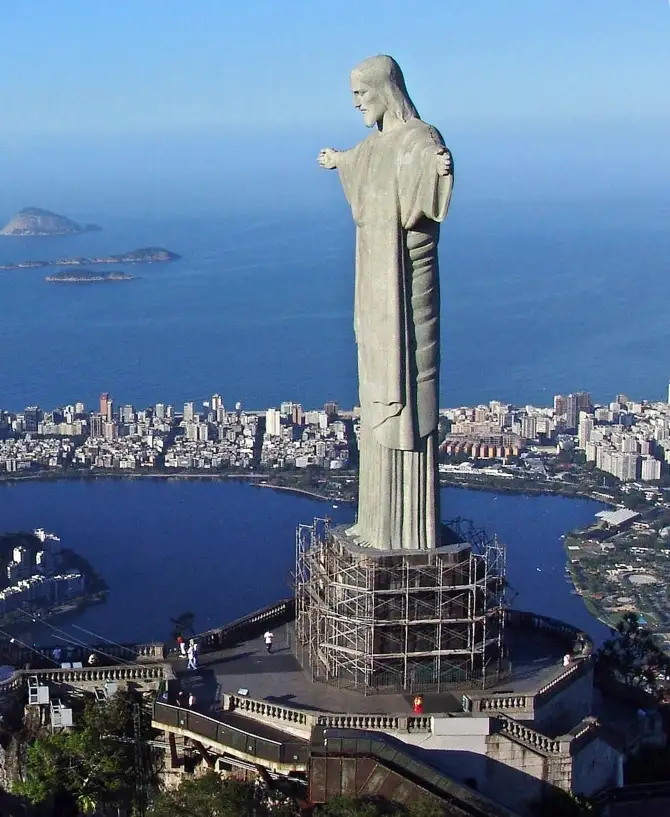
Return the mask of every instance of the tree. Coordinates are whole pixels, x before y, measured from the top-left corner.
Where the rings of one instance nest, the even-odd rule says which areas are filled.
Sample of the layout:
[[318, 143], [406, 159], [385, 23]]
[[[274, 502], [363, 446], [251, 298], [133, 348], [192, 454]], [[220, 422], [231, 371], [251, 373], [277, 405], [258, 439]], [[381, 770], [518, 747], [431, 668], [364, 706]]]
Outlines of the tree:
[[[14, 792], [34, 804], [53, 803], [53, 815], [73, 815], [91, 813], [102, 804], [124, 806], [132, 804], [136, 772], [134, 739], [146, 740], [152, 734], [149, 714], [141, 708], [141, 703], [132, 693], [120, 692], [104, 703], [87, 703], [73, 730], [40, 736], [31, 743], [27, 750], [25, 778], [14, 785]], [[136, 714], [139, 714], [140, 735], [135, 734]], [[148, 784], [154, 783], [154, 773], [148, 768]]]
[[172, 637], [176, 639], [177, 635], [180, 634], [190, 633], [191, 635], [195, 635], [194, 622], [194, 613], [190, 611], [186, 611], [175, 618], [171, 618], [170, 620], [174, 626]]
[[619, 680], [630, 686], [642, 689], [653, 694], [659, 691], [659, 673], [663, 672], [667, 673], [670, 669], [670, 660], [656, 643], [651, 631], [640, 624], [639, 616], [635, 613], [626, 613], [618, 622], [614, 638], [607, 640], [596, 654], [597, 669], [611, 674]]
[[262, 787], [252, 783], [222, 778], [214, 771], [209, 771], [201, 777], [184, 779], [177, 789], [162, 792], [157, 796], [148, 813], [153, 817], [269, 817], [291, 817], [298, 814], [294, 802], [278, 793], [268, 791]]

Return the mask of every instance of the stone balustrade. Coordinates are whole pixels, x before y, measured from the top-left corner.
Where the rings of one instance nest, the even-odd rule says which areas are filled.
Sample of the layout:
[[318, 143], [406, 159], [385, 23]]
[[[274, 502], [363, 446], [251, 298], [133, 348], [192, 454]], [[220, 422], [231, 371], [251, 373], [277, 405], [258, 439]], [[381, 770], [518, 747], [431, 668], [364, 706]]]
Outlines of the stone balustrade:
[[[287, 598], [236, 620], [222, 627], [213, 629], [200, 633], [195, 636], [200, 645], [202, 651], [223, 649], [234, 641], [252, 637], [260, 630], [261, 633], [268, 625], [278, 625], [292, 621], [295, 616], [295, 599]], [[177, 652], [175, 647], [171, 652]]]
[[330, 728], [381, 731], [416, 731], [430, 733], [432, 729], [430, 715], [418, 716], [402, 714], [370, 714], [326, 713], [315, 710], [293, 708], [272, 702], [253, 699], [246, 696], [227, 694], [223, 696], [223, 708], [228, 711], [236, 711], [248, 717], [274, 725], [280, 728], [293, 728], [309, 733], [316, 724]]
[[498, 722], [500, 728], [500, 732], [516, 741], [521, 743], [544, 754], [559, 754], [561, 751], [561, 742], [550, 738], [514, 720], [500, 716]]
[[165, 645], [161, 642], [121, 644], [100, 643], [76, 645], [78, 644], [25, 647], [15, 642], [4, 641], [0, 646], [0, 654], [4, 662], [18, 666], [29, 664], [36, 668], [45, 668], [54, 666], [53, 654], [56, 649], [60, 650], [61, 660], [65, 662], [86, 662], [91, 653], [96, 653], [100, 663], [133, 662], [154, 662], [163, 660], [165, 653]]
[[516, 712], [526, 710], [532, 708], [532, 696], [518, 695], [493, 695], [474, 699], [473, 703], [475, 711], [485, 714], [495, 714], [502, 711], [512, 711]]
[[86, 683], [97, 684], [103, 684], [110, 681], [160, 681], [166, 677], [166, 667], [162, 664], [141, 663], [130, 665], [118, 665], [106, 667], [86, 667], [74, 669], [55, 668], [31, 670], [18, 670], [8, 679], [0, 683], [0, 690], [6, 691], [15, 690], [22, 686], [29, 676], [36, 676], [46, 683], [73, 685]]

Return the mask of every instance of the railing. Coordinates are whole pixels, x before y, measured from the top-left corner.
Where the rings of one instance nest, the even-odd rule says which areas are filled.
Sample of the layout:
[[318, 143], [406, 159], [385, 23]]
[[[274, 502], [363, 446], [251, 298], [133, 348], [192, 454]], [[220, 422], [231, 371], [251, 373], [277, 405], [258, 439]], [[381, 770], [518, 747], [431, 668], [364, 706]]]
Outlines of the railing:
[[195, 735], [207, 741], [225, 746], [250, 756], [283, 765], [306, 766], [309, 759], [309, 748], [308, 744], [291, 741], [278, 741], [256, 735], [252, 729], [244, 730], [222, 720], [166, 703], [155, 702], [153, 712], [153, 721], [163, 727], [173, 727]]
[[0, 682], [0, 691], [6, 692], [15, 690], [23, 687], [25, 678], [35, 675], [42, 680], [56, 684], [97, 683], [103, 683], [109, 681], [140, 681], [163, 680], [171, 674], [170, 668], [163, 664], [138, 664], [131, 665], [118, 665], [106, 667], [86, 667], [74, 669], [53, 668], [21, 670], [16, 670], [10, 678]]
[[494, 695], [486, 697], [476, 698], [473, 701], [474, 711], [482, 713], [490, 713], [494, 714], [501, 711], [514, 711], [527, 710], [533, 706], [533, 696], [517, 695]]
[[[239, 641], [252, 637], [261, 629], [271, 624], [276, 625], [292, 621], [295, 616], [295, 599], [288, 598], [238, 619], [222, 627], [212, 629], [198, 634], [194, 637], [200, 644], [201, 651], [210, 651], [223, 649]], [[176, 648], [170, 651], [176, 653]]]
[[270, 702], [233, 694], [224, 694], [223, 699], [224, 710], [237, 712], [250, 718], [282, 728], [290, 728], [302, 730], [309, 734], [314, 726], [319, 725], [329, 728], [350, 729], [378, 731], [413, 731], [430, 733], [432, 729], [432, 720], [430, 716], [418, 716], [402, 714], [364, 714], [326, 713], [315, 710], [294, 708]]
[[592, 668], [592, 658], [582, 658], [577, 660], [562, 673], [541, 687], [535, 695], [535, 706], [538, 707], [542, 705], [557, 693], [571, 684], [579, 677], [586, 675]]
[[59, 649], [60, 661], [65, 662], [86, 662], [91, 653], [95, 653], [101, 663], [106, 662], [127, 661], [140, 662], [144, 661], [153, 662], [164, 658], [165, 648], [163, 643], [159, 642], [117, 645], [106, 643], [97, 643], [88, 645], [76, 646], [53, 645], [49, 646], [38, 646], [31, 648], [23, 647], [15, 642], [4, 641], [0, 642], [0, 655], [7, 663], [19, 666], [28, 664], [39, 669], [39, 665], [46, 667], [53, 666], [54, 660], [53, 656], [55, 651]]
[[552, 635], [562, 642], [571, 650], [576, 640], [582, 641], [584, 645], [584, 655], [588, 655], [592, 650], [592, 641], [586, 633], [578, 628], [560, 620], [530, 612], [508, 609], [505, 614], [507, 626], [517, 629], [528, 629]]
[[539, 751], [544, 754], [559, 754], [561, 750], [561, 745], [558, 740], [554, 740], [514, 720], [499, 716], [498, 721], [500, 728], [500, 732], [516, 741]]

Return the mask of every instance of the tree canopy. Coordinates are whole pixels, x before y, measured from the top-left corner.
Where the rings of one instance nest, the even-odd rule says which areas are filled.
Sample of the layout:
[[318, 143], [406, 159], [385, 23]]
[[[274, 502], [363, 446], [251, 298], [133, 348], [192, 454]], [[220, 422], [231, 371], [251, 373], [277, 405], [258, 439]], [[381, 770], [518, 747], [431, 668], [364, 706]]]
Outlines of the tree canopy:
[[134, 708], [139, 707], [140, 740], [145, 740], [151, 731], [149, 715], [142, 710], [139, 700], [131, 693], [119, 692], [110, 699], [101, 703], [87, 702], [73, 730], [39, 736], [27, 748], [25, 778], [14, 785], [13, 792], [35, 805], [40, 804], [51, 807], [50, 813], [56, 817], [90, 813], [103, 804], [124, 806], [133, 803], [136, 777], [135, 733]]
[[662, 681], [659, 675], [670, 672], [670, 659], [657, 644], [651, 631], [640, 623], [639, 616], [635, 613], [626, 613], [618, 623], [614, 637], [606, 641], [596, 655], [599, 670], [609, 672], [616, 678], [633, 687], [637, 687], [653, 694], [659, 691]]

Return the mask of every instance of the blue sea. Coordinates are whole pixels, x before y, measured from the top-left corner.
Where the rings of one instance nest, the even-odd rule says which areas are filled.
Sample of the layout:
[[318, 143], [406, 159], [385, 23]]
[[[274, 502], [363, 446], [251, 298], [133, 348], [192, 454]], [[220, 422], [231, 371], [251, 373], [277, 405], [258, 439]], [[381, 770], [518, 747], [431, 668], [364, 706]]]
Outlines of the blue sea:
[[[260, 409], [290, 399], [311, 407], [332, 399], [349, 408], [357, 402], [355, 347], [352, 324], [354, 233], [350, 215], [334, 175], [323, 179], [328, 193], [309, 206], [258, 208], [225, 204], [194, 214], [121, 218], [117, 212], [67, 212], [80, 220], [101, 223], [104, 231], [63, 238], [0, 238], [0, 262], [119, 252], [146, 246], [163, 246], [182, 255], [180, 262], [126, 267], [138, 280], [105, 284], [58, 285], [44, 282], [45, 270], [0, 271], [0, 407], [17, 411], [34, 403], [46, 408], [81, 400], [94, 406], [101, 392], [109, 392], [117, 403], [140, 407], [160, 401], [178, 404], [220, 393], [226, 403]], [[441, 406], [465, 405], [496, 399], [517, 403], [550, 404], [554, 393], [586, 389], [605, 402], [621, 391], [636, 399], [665, 397], [669, 373], [670, 326], [662, 305], [670, 301], [668, 206], [651, 199], [507, 202], [456, 198], [441, 239], [442, 335]]]

